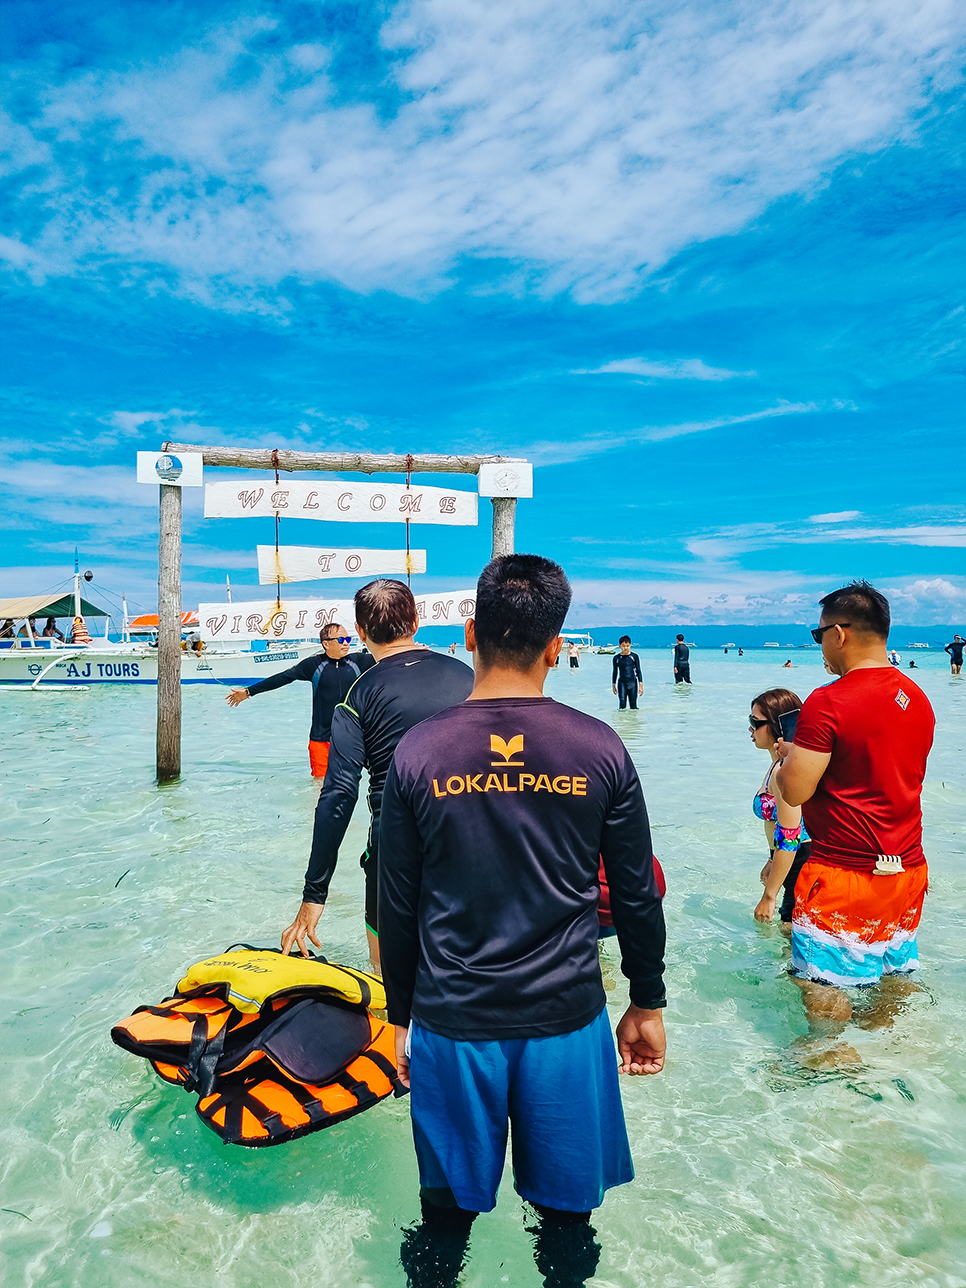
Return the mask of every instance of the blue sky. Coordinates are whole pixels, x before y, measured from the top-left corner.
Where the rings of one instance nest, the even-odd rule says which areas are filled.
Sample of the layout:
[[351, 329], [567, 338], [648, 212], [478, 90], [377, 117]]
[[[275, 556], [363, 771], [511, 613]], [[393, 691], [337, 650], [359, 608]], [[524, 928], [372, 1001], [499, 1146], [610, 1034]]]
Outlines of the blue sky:
[[[4, 349], [4, 594], [42, 590], [70, 573], [75, 544], [101, 584], [154, 607], [156, 493], [134, 483], [134, 453], [167, 440], [324, 449], [513, 453], [535, 461], [535, 498], [518, 505], [518, 547], [558, 558], [575, 582], [574, 624], [815, 621], [815, 598], [852, 576], [868, 576], [891, 594], [896, 620], [926, 625], [966, 619], [964, 443], [963, 10], [948, 0], [759, 4], [423, 0], [410, 4], [8, 3]], [[254, 547], [273, 539], [269, 520], [204, 521], [199, 493], [186, 493], [184, 602], [220, 597], [227, 571], [238, 597], [259, 598]], [[472, 582], [489, 550], [486, 529], [413, 529], [429, 553], [428, 589]], [[288, 544], [399, 545], [395, 529], [291, 522], [281, 536]], [[342, 594], [352, 587], [325, 581], [296, 590]]]

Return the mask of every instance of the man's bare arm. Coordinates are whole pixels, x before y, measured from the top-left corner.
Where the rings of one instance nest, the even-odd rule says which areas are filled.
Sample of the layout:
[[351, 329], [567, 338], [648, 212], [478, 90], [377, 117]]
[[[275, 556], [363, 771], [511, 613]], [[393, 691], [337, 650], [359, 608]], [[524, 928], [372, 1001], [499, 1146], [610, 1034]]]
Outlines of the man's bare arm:
[[812, 798], [831, 758], [830, 754], [814, 752], [780, 740], [778, 745], [779, 753], [786, 757], [783, 764], [773, 772], [773, 783], [776, 779], [784, 801], [791, 806], [799, 806]]

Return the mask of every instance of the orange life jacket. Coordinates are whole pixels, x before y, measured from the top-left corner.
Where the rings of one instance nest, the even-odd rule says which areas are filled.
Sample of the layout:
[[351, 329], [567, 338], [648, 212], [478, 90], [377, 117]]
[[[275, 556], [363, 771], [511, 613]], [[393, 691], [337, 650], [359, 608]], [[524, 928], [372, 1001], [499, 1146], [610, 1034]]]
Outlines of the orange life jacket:
[[[276, 991], [277, 978], [260, 979], [261, 1005], [247, 996], [235, 998], [233, 979], [211, 980], [186, 990], [182, 986], [195, 980], [199, 967], [190, 968], [175, 995], [156, 1006], [142, 1007], [111, 1030], [115, 1044], [150, 1061], [161, 1078], [199, 1096], [196, 1108], [200, 1117], [226, 1142], [254, 1146], [272, 1145], [323, 1128], [367, 1109], [390, 1094], [406, 1094], [396, 1074], [394, 1028], [369, 1012], [370, 988], [364, 974], [320, 962], [289, 959], [277, 966], [289, 987]], [[251, 956], [228, 951], [223, 956], [230, 975], [240, 965], [265, 963], [265, 950], [246, 950]], [[371, 979], [372, 993], [381, 993], [381, 982]], [[201, 974], [212, 974], [210, 958]]]

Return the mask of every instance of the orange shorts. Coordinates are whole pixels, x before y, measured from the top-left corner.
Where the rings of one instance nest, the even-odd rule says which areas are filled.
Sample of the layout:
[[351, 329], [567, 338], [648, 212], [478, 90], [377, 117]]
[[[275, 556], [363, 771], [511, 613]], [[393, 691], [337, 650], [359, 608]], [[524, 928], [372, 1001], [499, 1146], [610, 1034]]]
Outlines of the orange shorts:
[[792, 972], [803, 977], [840, 986], [874, 984], [885, 974], [910, 972], [919, 966], [916, 936], [928, 883], [928, 870], [925, 863], [892, 875], [876, 875], [810, 860], [804, 865], [796, 883], [792, 933]]
[[330, 743], [310, 740], [308, 746], [312, 776], [324, 778], [326, 774], [329, 756]]

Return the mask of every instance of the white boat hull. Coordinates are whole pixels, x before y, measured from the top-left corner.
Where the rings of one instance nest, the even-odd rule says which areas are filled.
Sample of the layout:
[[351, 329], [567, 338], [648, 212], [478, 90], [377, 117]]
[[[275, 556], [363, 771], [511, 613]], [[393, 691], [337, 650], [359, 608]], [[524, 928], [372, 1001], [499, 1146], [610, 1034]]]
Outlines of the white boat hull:
[[[38, 688], [105, 685], [157, 685], [157, 653], [155, 649], [137, 645], [97, 645], [81, 650], [66, 648], [56, 650], [21, 648], [0, 651], [0, 686], [28, 686], [37, 683]], [[208, 649], [200, 655], [184, 651], [181, 661], [181, 684], [212, 684], [244, 687], [287, 669], [303, 658], [321, 651], [321, 646], [313, 641], [260, 651]]]

